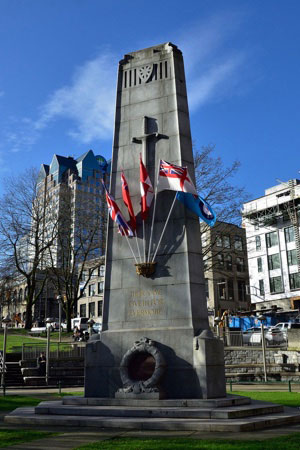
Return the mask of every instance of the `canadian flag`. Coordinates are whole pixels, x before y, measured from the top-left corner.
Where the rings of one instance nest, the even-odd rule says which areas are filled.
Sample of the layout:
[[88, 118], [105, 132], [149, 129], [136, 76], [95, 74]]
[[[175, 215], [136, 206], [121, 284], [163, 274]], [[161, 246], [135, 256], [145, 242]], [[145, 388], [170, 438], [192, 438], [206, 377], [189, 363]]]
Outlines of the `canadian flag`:
[[122, 171], [121, 175], [122, 189], [122, 194], [123, 200], [125, 204], [127, 207], [130, 218], [129, 224], [131, 229], [131, 230], [135, 231], [136, 229], [136, 219], [133, 208], [129, 190], [128, 184], [123, 171]]
[[154, 195], [153, 187], [151, 182], [146, 168], [143, 163], [141, 155], [140, 156], [140, 179], [141, 201], [141, 211], [142, 219], [144, 222], [147, 218], [150, 206], [153, 199]]

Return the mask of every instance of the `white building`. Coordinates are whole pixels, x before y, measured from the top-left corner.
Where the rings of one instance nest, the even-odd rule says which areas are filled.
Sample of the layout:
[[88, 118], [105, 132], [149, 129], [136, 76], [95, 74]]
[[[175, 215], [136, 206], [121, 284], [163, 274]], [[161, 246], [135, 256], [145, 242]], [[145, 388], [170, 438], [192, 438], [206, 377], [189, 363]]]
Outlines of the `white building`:
[[300, 248], [299, 235], [300, 201], [300, 180], [295, 179], [267, 189], [264, 196], [244, 204], [242, 213], [243, 217], [243, 225], [246, 229], [250, 285], [251, 303], [268, 308], [275, 306], [287, 309], [298, 309], [300, 305]]

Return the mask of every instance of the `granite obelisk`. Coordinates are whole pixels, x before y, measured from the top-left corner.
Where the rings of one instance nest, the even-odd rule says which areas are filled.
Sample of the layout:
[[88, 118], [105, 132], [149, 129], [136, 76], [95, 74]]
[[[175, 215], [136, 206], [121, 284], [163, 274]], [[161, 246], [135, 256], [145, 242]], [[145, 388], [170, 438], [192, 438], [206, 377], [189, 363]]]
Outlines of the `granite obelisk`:
[[[138, 395], [137, 382], [147, 380], [157, 369], [163, 360], [164, 374], [159, 380], [159, 388], [167, 398], [213, 398], [225, 396], [225, 385], [223, 347], [219, 339], [214, 339], [209, 329], [204, 284], [199, 223], [198, 219], [177, 200], [156, 257], [155, 273], [148, 277], [137, 274], [134, 259], [125, 237], [117, 233], [116, 225], [109, 218], [106, 260], [105, 291], [101, 340], [87, 344], [86, 364], [85, 397], [114, 397], [124, 386], [124, 370], [127, 378], [135, 380], [133, 391]], [[181, 51], [170, 42], [125, 55], [119, 64], [110, 192], [121, 207], [122, 199], [120, 174], [123, 169], [129, 185], [135, 213], [140, 212], [139, 163], [141, 153], [153, 185], [156, 183], [157, 171], [160, 159], [182, 166], [186, 166], [194, 179], [194, 167], [183, 59]], [[155, 251], [175, 194], [175, 191], [163, 191], [158, 194], [151, 254]], [[137, 240], [131, 239], [131, 245], [139, 263], [137, 243], [142, 256], [144, 240], [148, 251], [153, 204], [143, 234], [141, 215], [137, 214]], [[136, 341], [144, 350], [138, 354], [135, 346], [130, 358], [130, 350]], [[159, 362], [151, 348], [152, 340], [160, 356]], [[147, 370], [147, 353], [149, 353], [150, 365]], [[126, 208], [122, 206], [123, 214], [127, 214]]]

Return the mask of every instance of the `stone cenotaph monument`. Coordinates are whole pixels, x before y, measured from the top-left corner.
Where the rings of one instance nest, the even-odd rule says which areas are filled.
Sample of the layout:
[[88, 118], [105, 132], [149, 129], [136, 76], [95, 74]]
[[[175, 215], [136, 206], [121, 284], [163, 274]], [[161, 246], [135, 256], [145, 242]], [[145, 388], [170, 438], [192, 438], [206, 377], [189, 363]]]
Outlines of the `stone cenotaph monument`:
[[37, 407], [18, 408], [5, 416], [5, 423], [28, 425], [74, 426], [74, 430], [86, 427], [132, 430], [159, 430], [221, 432], [253, 431], [288, 424], [299, 423], [300, 415], [296, 409], [284, 410], [283, 406], [262, 402], [251, 403], [250, 398], [226, 394], [222, 341], [214, 338], [208, 326], [198, 218], [186, 209], [180, 201], [174, 200], [176, 192], [169, 190], [160, 191], [156, 197], [156, 215], [153, 201], [146, 221], [141, 221], [139, 177], [140, 152], [151, 180], [154, 185], [160, 159], [177, 166], [187, 166], [192, 179], [194, 174], [187, 98], [182, 54], [176, 46], [167, 43], [125, 55], [119, 66], [117, 92], [115, 129], [110, 190], [127, 220], [127, 211], [123, 204], [120, 174], [124, 171], [132, 197], [134, 210], [137, 215], [137, 236], [129, 238], [118, 233], [116, 224], [109, 218], [106, 260], [105, 291], [102, 334], [93, 336], [86, 346], [85, 387], [84, 397], [65, 397], [61, 400], [41, 402]]
[[158, 168], [161, 159], [180, 166], [188, 167], [189, 174], [194, 180], [194, 167], [183, 58], [180, 50], [170, 42], [128, 54], [119, 63], [110, 191], [127, 219], [127, 211], [122, 201], [121, 172], [124, 171], [129, 187], [134, 210], [137, 217], [137, 238], [130, 238], [131, 247], [136, 256], [136, 261], [125, 237], [118, 233], [116, 224], [109, 218], [106, 258], [105, 290], [101, 339], [92, 341], [87, 345], [85, 377], [85, 397], [92, 397], [156, 399], [163, 398], [172, 399], [191, 398], [202, 399], [222, 397], [226, 396], [225, 385], [223, 344], [219, 339], [215, 339], [209, 329], [202, 261], [199, 219], [177, 200], [158, 249], [158, 243], [176, 192], [166, 190], [158, 193], [150, 256], [157, 250], [154, 273], [144, 276], [136, 272], [136, 262], [143, 261], [143, 247], [145, 243], [146, 261], [149, 255], [150, 233], [153, 211], [153, 202], [144, 229], [139, 211], [141, 198], [139, 175], [140, 153], [155, 189]]

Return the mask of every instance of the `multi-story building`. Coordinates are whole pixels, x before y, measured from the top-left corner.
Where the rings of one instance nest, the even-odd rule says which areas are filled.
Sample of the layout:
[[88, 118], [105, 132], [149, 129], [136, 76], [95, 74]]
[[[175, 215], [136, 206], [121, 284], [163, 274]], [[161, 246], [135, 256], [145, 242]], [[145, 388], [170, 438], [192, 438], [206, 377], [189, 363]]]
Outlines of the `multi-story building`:
[[77, 315], [80, 317], [88, 317], [94, 319], [97, 323], [102, 323], [102, 313], [103, 307], [104, 287], [105, 263], [104, 257], [91, 261], [86, 266], [83, 272], [80, 287], [82, 297], [78, 300], [77, 311]]
[[[81, 247], [81, 253], [85, 252], [93, 238], [93, 248], [88, 249], [88, 259], [99, 257], [104, 254], [105, 246], [105, 234], [106, 204], [103, 195], [102, 179], [107, 180], [109, 169], [108, 163], [103, 157], [94, 155], [94, 151], [90, 150], [78, 158], [54, 155], [50, 166], [42, 164], [38, 178], [37, 192], [41, 207], [46, 209], [45, 222], [43, 230], [45, 243], [55, 234], [55, 238], [51, 246], [51, 259], [46, 251], [40, 269], [47, 268], [50, 263], [58, 267], [62, 265], [65, 257], [64, 253], [68, 252], [70, 248], [65, 249], [66, 244], [73, 249]], [[85, 238], [87, 245], [82, 244]]]
[[247, 235], [248, 260], [250, 280], [251, 303], [267, 308], [276, 307], [287, 309], [298, 309], [300, 305], [300, 253], [299, 230], [300, 208], [300, 180], [294, 179], [265, 190], [265, 195], [244, 204], [243, 209], [243, 222]]
[[242, 228], [233, 224], [222, 222], [216, 222], [215, 226], [211, 228], [201, 224], [202, 238], [202, 247], [204, 263], [204, 271], [206, 287], [206, 294], [208, 310], [211, 315], [220, 316], [225, 310], [232, 313], [249, 309], [250, 303], [250, 297], [248, 294], [248, 287], [249, 281], [247, 260], [246, 239], [245, 230]]

